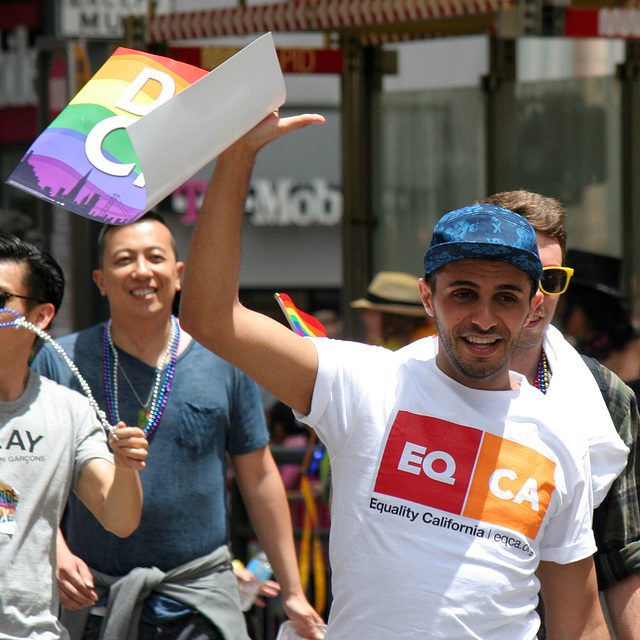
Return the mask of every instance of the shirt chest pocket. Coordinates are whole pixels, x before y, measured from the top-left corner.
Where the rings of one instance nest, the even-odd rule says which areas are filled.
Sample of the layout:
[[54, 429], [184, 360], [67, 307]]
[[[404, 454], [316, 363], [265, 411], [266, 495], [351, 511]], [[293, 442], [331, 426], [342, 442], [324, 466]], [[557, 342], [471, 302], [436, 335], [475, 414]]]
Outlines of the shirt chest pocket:
[[186, 402], [181, 405], [180, 412], [180, 421], [175, 436], [176, 442], [198, 454], [202, 454], [212, 449], [217, 441], [221, 442], [224, 448], [228, 423], [226, 412], [223, 407], [213, 407], [193, 404]]

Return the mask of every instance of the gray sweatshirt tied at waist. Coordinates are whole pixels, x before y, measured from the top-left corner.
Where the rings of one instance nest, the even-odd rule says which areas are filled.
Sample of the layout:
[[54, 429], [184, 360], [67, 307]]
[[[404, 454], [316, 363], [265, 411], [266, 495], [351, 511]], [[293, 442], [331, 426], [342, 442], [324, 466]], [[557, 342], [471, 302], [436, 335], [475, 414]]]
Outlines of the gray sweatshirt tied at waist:
[[[226, 640], [249, 640], [244, 617], [240, 609], [236, 579], [231, 566], [231, 555], [227, 546], [223, 545], [210, 554], [184, 564], [165, 573], [156, 567], [147, 568], [137, 567], [123, 577], [110, 576], [92, 569], [96, 591], [100, 597], [109, 591], [108, 605], [100, 636], [100, 640], [137, 640], [139, 622], [144, 600], [154, 591], [180, 602], [198, 611], [215, 625]], [[81, 640], [90, 611], [88, 607], [76, 612], [61, 607], [61, 622], [68, 630], [72, 640]]]

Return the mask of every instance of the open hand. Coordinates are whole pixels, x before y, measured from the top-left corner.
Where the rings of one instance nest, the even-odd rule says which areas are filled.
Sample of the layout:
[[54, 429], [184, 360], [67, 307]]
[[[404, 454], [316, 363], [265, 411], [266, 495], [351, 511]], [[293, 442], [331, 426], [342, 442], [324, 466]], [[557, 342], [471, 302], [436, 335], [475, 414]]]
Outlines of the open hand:
[[284, 118], [280, 118], [278, 109], [270, 114], [229, 148], [230, 152], [236, 150], [246, 149], [254, 154], [263, 147], [269, 143], [292, 132], [305, 127], [311, 124], [317, 124], [326, 122], [324, 116], [317, 114], [303, 114]]
[[283, 602], [284, 608], [289, 618], [294, 624], [296, 628], [296, 632], [303, 637], [313, 640], [322, 640], [326, 634], [322, 625], [325, 623], [303, 595], [299, 594], [283, 598]]

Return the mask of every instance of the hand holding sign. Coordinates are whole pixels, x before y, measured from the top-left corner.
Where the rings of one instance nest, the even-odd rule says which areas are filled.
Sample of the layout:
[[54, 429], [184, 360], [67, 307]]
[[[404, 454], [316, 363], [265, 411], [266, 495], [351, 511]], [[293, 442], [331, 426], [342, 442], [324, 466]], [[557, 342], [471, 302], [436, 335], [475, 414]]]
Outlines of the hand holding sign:
[[6, 183], [78, 214], [112, 224], [125, 224], [139, 218], [285, 101], [285, 87], [271, 35], [266, 34], [209, 73], [196, 67], [143, 52], [119, 48], [46, 130], [36, 140]]

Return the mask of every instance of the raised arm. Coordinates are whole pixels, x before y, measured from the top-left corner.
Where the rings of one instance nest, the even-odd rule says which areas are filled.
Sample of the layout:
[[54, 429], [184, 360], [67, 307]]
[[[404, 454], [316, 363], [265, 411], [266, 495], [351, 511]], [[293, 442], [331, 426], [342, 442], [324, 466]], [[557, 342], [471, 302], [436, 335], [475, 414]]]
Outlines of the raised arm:
[[317, 354], [311, 342], [298, 336], [277, 321], [243, 307], [238, 298], [242, 220], [249, 181], [257, 152], [269, 142], [310, 124], [324, 122], [324, 117], [316, 115], [303, 115], [282, 119], [274, 112], [219, 156], [191, 241], [185, 272], [184, 286], [181, 299], [181, 324], [198, 342], [240, 369], [289, 406], [305, 413], [309, 413], [317, 369]]

